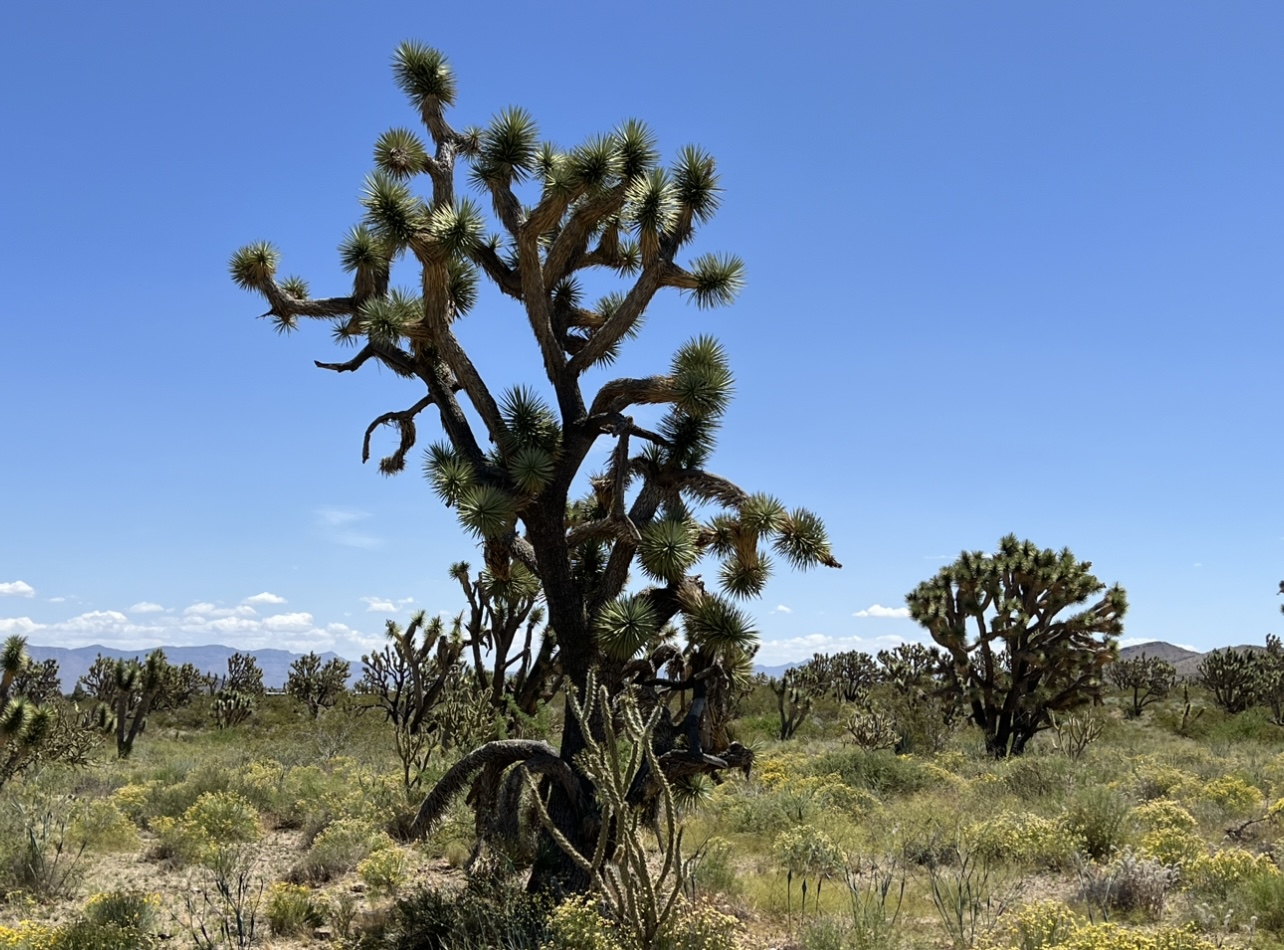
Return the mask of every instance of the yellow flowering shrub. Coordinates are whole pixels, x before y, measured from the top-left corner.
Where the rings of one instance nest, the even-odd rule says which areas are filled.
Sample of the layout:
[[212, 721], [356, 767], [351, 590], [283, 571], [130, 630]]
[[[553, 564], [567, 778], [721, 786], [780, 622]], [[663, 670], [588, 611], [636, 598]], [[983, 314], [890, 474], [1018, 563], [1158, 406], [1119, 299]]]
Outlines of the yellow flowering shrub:
[[230, 846], [256, 841], [261, 834], [257, 812], [247, 800], [235, 793], [208, 792], [202, 794], [179, 818], [159, 817], [152, 820], [151, 826], [158, 836], [160, 855], [190, 862], [208, 863]]
[[1138, 797], [1144, 800], [1184, 797], [1187, 791], [1197, 788], [1200, 783], [1199, 778], [1193, 774], [1169, 765], [1158, 763], [1147, 757], [1140, 757], [1133, 774], [1131, 782], [1131, 790]]
[[991, 859], [1035, 867], [1056, 869], [1067, 866], [1073, 861], [1075, 853], [1082, 848], [1082, 843], [1063, 823], [1031, 813], [1016, 813], [1005, 811], [967, 826], [963, 830], [963, 839], [975, 853]]
[[657, 936], [655, 942], [655, 950], [739, 950], [740, 923], [736, 918], [722, 913], [707, 904], [686, 904]]
[[0, 950], [56, 950], [58, 930], [50, 925], [22, 920], [16, 927], [0, 926]]
[[1057, 950], [1216, 950], [1216, 945], [1198, 934], [1193, 927], [1164, 927], [1154, 930], [1142, 930], [1129, 928], [1111, 923], [1079, 927], [1064, 941], [1056, 945]]
[[1206, 853], [1206, 848], [1203, 841], [1192, 832], [1170, 827], [1162, 827], [1142, 834], [1138, 850], [1145, 856], [1153, 859], [1168, 867], [1183, 868]]
[[161, 783], [155, 780], [142, 783], [132, 783], [121, 787], [114, 792], [110, 800], [116, 807], [138, 825], [144, 825], [146, 821], [146, 814], [152, 793]]
[[1003, 916], [999, 939], [989, 944], [990, 948], [1014, 948], [1018, 950], [1047, 950], [1058, 947], [1086, 922], [1082, 916], [1076, 913], [1064, 902], [1053, 900], [1044, 900], [1021, 906]]
[[1258, 789], [1239, 777], [1228, 775], [1211, 780], [1198, 786], [1193, 797], [1198, 801], [1213, 804], [1230, 814], [1243, 816], [1255, 811], [1262, 806], [1263, 797]]
[[307, 933], [324, 922], [325, 916], [310, 890], [303, 886], [278, 881], [269, 888], [266, 901], [266, 915], [271, 933], [275, 936], [290, 936]]
[[1190, 832], [1196, 829], [1197, 821], [1190, 813], [1176, 801], [1166, 798], [1158, 798], [1146, 802], [1132, 809], [1131, 813], [1135, 821], [1143, 830], [1150, 831], [1167, 829]]
[[550, 916], [548, 922], [549, 937], [541, 946], [540, 950], [623, 950], [620, 933], [614, 924], [598, 911], [595, 900], [590, 895], [581, 895], [570, 898], [557, 906]]
[[409, 878], [410, 868], [406, 853], [399, 847], [387, 847], [374, 851], [357, 865], [357, 873], [361, 880], [376, 894], [384, 894], [395, 895]]
[[1185, 870], [1185, 882], [1189, 888], [1222, 898], [1226, 897], [1230, 891], [1242, 883], [1261, 876], [1280, 875], [1280, 871], [1266, 855], [1254, 854], [1238, 848], [1230, 848], [1208, 855], [1201, 855], [1189, 863]]

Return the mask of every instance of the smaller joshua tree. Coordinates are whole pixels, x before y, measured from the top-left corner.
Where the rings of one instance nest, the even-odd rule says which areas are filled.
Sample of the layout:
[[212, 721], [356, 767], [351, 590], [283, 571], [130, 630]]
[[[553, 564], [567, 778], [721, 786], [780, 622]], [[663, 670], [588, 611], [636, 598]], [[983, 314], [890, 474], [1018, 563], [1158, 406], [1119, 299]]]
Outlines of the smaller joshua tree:
[[[970, 709], [972, 720], [984, 730], [987, 750], [997, 757], [1020, 754], [1032, 737], [1053, 724], [1052, 714], [1080, 706], [1100, 696], [1104, 667], [1114, 660], [1127, 602], [1124, 590], [1117, 585], [1108, 589], [1090, 571], [1091, 563], [1078, 561], [1067, 548], [1057, 553], [1009, 535], [1000, 540], [998, 553], [967, 552], [906, 596], [911, 615], [949, 655], [953, 687]], [[1099, 601], [1075, 613], [1063, 613], [1104, 591]]]
[[1162, 659], [1149, 657], [1144, 653], [1137, 657], [1117, 660], [1106, 669], [1106, 675], [1110, 682], [1126, 694], [1131, 694], [1129, 703], [1124, 709], [1129, 718], [1140, 718], [1145, 707], [1166, 698], [1176, 684], [1177, 676], [1175, 668]]
[[319, 654], [312, 652], [295, 660], [290, 666], [285, 689], [287, 693], [305, 705], [314, 720], [318, 718], [322, 709], [328, 709], [335, 705], [346, 690], [350, 669], [348, 661], [335, 657], [323, 663]]
[[163, 651], [158, 649], [149, 653], [142, 664], [134, 659], [112, 659], [99, 656], [89, 671], [78, 683], [77, 690], [100, 700], [94, 724], [103, 732], [115, 735], [118, 758], [127, 758], [132, 752], [135, 741], [146, 725], [147, 718], [164, 690], [170, 668]]
[[1265, 682], [1265, 666], [1258, 654], [1250, 650], [1221, 649], [1211, 652], [1202, 659], [1197, 669], [1197, 682], [1212, 693], [1215, 703], [1228, 713], [1234, 714], [1246, 711], [1259, 703], [1263, 697]]

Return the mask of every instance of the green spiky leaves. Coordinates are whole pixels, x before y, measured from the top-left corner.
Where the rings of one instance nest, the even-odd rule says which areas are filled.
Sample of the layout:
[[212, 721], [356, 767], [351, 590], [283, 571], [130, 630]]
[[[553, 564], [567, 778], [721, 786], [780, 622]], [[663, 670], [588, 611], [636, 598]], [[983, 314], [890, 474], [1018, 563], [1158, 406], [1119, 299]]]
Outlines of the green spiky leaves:
[[395, 345], [405, 334], [407, 326], [420, 320], [423, 315], [423, 304], [421, 298], [399, 289], [395, 289], [386, 297], [370, 299], [363, 304], [360, 311], [367, 337], [373, 342]]
[[448, 507], [457, 505], [463, 493], [475, 485], [475, 474], [472, 468], [464, 458], [450, 446], [444, 443], [438, 442], [430, 446], [425, 453], [424, 474], [436, 493]]
[[513, 496], [502, 488], [493, 485], [475, 484], [461, 491], [458, 502], [458, 514], [461, 524], [476, 536], [484, 538], [499, 537], [509, 534], [514, 530], [517, 514], [517, 504]]
[[685, 625], [688, 639], [692, 644], [712, 651], [729, 650], [746, 650], [756, 642], [757, 634], [747, 614], [719, 597], [707, 594], [695, 607], [687, 612]]
[[377, 168], [398, 179], [406, 179], [423, 171], [427, 163], [427, 153], [421, 139], [410, 130], [400, 127], [389, 130], [379, 137], [374, 147], [374, 161]]
[[708, 336], [701, 336], [685, 344], [674, 357], [671, 370], [676, 407], [684, 413], [698, 419], [717, 417], [723, 413], [733, 392], [733, 378], [725, 351], [716, 340]]
[[240, 248], [232, 257], [229, 263], [229, 271], [234, 282], [243, 289], [262, 291], [273, 283], [279, 260], [279, 252], [270, 242], [258, 241]]
[[509, 388], [502, 396], [499, 408], [512, 444], [504, 448], [515, 450], [522, 447], [537, 447], [554, 454], [560, 446], [560, 429], [556, 415], [547, 403], [533, 390], [525, 386]]
[[595, 629], [599, 646], [611, 658], [618, 661], [628, 660], [652, 640], [659, 628], [658, 618], [649, 598], [642, 595], [620, 597], [604, 605], [596, 618]]
[[473, 200], [465, 198], [453, 204], [440, 207], [433, 211], [428, 224], [428, 231], [443, 250], [456, 257], [465, 255], [482, 243], [485, 224], [485, 219], [481, 210]]
[[798, 508], [789, 513], [783, 520], [778, 529], [779, 533], [773, 543], [773, 547], [786, 558], [794, 569], [803, 571], [818, 565], [832, 566], [834, 561], [825, 526], [819, 517], [806, 509]]
[[712, 217], [720, 204], [716, 163], [710, 154], [695, 146], [689, 145], [682, 148], [674, 168], [674, 180], [677, 199], [684, 208], [688, 209], [696, 220], [703, 223]]
[[676, 582], [695, 564], [699, 556], [694, 527], [685, 520], [674, 518], [664, 518], [648, 524], [642, 531], [638, 552], [641, 565], [646, 574], [659, 581]]
[[456, 90], [454, 76], [447, 60], [440, 51], [415, 41], [404, 41], [396, 49], [393, 59], [394, 76], [399, 87], [421, 111], [451, 105], [455, 102]]
[[388, 172], [377, 170], [366, 177], [360, 203], [366, 208], [366, 223], [387, 247], [398, 248], [405, 247], [424, 222], [422, 202], [413, 194], [407, 184]]
[[474, 169], [474, 177], [482, 186], [494, 181], [504, 182], [522, 181], [538, 169], [541, 152], [538, 137], [538, 128], [532, 116], [520, 107], [509, 107], [495, 117], [479, 136], [477, 160]]
[[533, 495], [543, 490], [552, 479], [555, 469], [555, 463], [553, 455], [544, 449], [533, 445], [527, 445], [518, 449], [512, 455], [508, 463], [508, 470], [514, 482], [522, 492]]
[[642, 121], [630, 119], [621, 124], [615, 131], [615, 138], [617, 142], [621, 176], [626, 180], [632, 180], [644, 174], [656, 165], [659, 159], [655, 136]]
[[0, 651], [0, 674], [4, 675], [6, 679], [10, 679], [21, 671], [26, 662], [26, 639], [16, 634], [8, 637]]
[[33, 708], [23, 697], [6, 703], [0, 711], [0, 739], [7, 740], [21, 737], [33, 710]]
[[732, 255], [705, 254], [693, 261], [690, 270], [695, 285], [687, 291], [698, 307], [704, 309], [732, 304], [744, 285], [744, 264], [739, 257]]

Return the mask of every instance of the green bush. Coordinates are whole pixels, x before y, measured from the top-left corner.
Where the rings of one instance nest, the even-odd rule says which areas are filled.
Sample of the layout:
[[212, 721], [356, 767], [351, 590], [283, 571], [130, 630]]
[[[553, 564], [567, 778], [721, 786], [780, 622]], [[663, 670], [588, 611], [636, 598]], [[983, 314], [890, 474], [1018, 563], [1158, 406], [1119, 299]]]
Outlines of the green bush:
[[124, 930], [149, 932], [155, 929], [157, 914], [160, 907], [159, 896], [138, 891], [109, 891], [96, 894], [87, 901], [83, 913], [85, 920], [92, 924], [114, 926]]
[[808, 774], [818, 776], [834, 773], [851, 786], [866, 789], [884, 798], [918, 792], [941, 780], [937, 773], [924, 767], [921, 761], [911, 756], [903, 756], [884, 750], [869, 752], [854, 749], [826, 753], [812, 759], [806, 770]]
[[313, 898], [312, 892], [305, 887], [288, 883], [276, 883], [268, 891], [266, 914], [271, 933], [275, 936], [293, 936], [308, 933], [323, 923], [325, 916]]
[[1132, 829], [1129, 802], [1122, 794], [1105, 786], [1093, 786], [1077, 792], [1067, 805], [1063, 817], [1063, 822], [1070, 833], [1081, 842], [1086, 853], [1096, 859], [1102, 859], [1123, 848], [1130, 840]]

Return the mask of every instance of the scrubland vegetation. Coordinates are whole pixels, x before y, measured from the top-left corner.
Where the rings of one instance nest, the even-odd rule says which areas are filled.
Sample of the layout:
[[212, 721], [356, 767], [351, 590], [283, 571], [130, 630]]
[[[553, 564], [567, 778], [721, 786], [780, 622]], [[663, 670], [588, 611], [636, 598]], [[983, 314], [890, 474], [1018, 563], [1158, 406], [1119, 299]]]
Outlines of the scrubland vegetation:
[[[48, 715], [77, 716], [102, 738], [76, 765], [35, 759], [0, 788], [0, 947], [256, 946], [626, 948], [642, 945], [679, 948], [800, 947], [816, 950], [865, 947], [1136, 948], [1284, 947], [1284, 879], [1275, 856], [1284, 839], [1284, 734], [1264, 696], [1244, 711], [1229, 713], [1202, 684], [1181, 689], [1154, 660], [1122, 660], [1102, 703], [1056, 714], [1019, 756], [995, 756], [982, 729], [958, 716], [931, 677], [932, 650], [905, 646], [876, 658], [854, 653], [817, 659], [793, 674], [809, 700], [789, 739], [780, 739], [784, 698], [777, 684], [758, 676], [737, 695], [729, 730], [754, 753], [751, 771], [669, 785], [651, 820], [643, 810], [616, 827], [617, 855], [598, 866], [588, 895], [563, 900], [525, 888], [538, 814], [526, 813], [510, 849], [477, 846], [478, 820], [462, 799], [453, 802], [428, 836], [414, 841], [409, 832], [425, 792], [465, 755], [468, 745], [428, 741], [410, 788], [398, 750], [397, 728], [371, 695], [340, 690], [314, 714], [308, 691], [257, 697], [245, 722], [220, 727], [218, 688], [151, 715], [126, 756], [88, 710], [45, 698]], [[608, 821], [645, 768], [648, 723], [624, 707], [590, 763]], [[496, 717], [490, 726], [513, 738], [557, 740], [561, 706], [554, 702], [514, 724]], [[1137, 710], [1133, 684], [1143, 672], [1161, 693]]]

